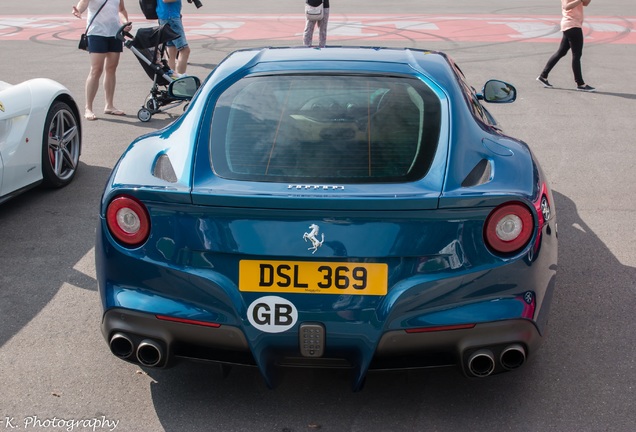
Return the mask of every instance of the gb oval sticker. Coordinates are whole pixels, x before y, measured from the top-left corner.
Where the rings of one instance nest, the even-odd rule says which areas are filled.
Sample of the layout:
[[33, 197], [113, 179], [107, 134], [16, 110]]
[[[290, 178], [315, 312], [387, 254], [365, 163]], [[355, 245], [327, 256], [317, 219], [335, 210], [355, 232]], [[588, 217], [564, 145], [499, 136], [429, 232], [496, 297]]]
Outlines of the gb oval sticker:
[[297, 322], [298, 316], [298, 312], [295, 306], [289, 301], [281, 297], [275, 296], [266, 296], [258, 299], [251, 303], [247, 311], [247, 317], [250, 323], [256, 328], [267, 333], [280, 333], [289, 330]]

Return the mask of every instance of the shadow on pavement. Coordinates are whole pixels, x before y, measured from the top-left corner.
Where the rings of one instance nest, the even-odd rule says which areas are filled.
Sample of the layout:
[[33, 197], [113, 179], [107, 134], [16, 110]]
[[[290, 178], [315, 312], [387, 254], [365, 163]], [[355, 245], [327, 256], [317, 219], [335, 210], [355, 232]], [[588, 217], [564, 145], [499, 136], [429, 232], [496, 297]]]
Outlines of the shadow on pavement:
[[45, 307], [65, 282], [89, 290], [98, 289], [94, 279], [74, 270], [75, 264], [94, 247], [99, 202], [103, 188], [111, 171], [102, 167], [89, 166], [81, 162], [73, 183], [62, 189], [50, 189], [36, 188], [4, 203], [0, 208], [0, 261], [1, 265], [0, 280], [0, 348]]
[[[256, 369], [235, 367], [225, 379], [215, 364], [183, 363], [172, 369], [147, 371], [154, 380], [151, 389], [156, 413], [166, 431], [197, 430], [239, 431], [303, 431], [319, 429], [325, 431], [385, 431], [388, 424], [396, 431], [421, 430], [594, 430], [588, 419], [598, 419], [599, 429], [619, 418], [631, 418], [636, 377], [634, 362], [636, 355], [636, 326], [633, 319], [634, 302], [636, 295], [636, 268], [622, 265], [579, 216], [575, 204], [566, 196], [555, 192], [558, 215], [560, 247], [558, 283], [553, 299], [547, 339], [534, 357], [520, 370], [483, 379], [466, 379], [455, 369], [378, 372], [369, 374], [365, 388], [359, 393], [350, 392], [348, 371], [298, 369], [287, 372], [280, 387], [268, 390]], [[562, 397], [563, 392], [554, 391], [554, 386], [566, 386], [574, 389], [566, 399], [553, 400], [556, 394]], [[520, 418], [533, 420], [532, 424], [519, 425]], [[627, 323], [628, 327], [614, 328], [611, 323]], [[238, 415], [250, 411], [250, 416]]]

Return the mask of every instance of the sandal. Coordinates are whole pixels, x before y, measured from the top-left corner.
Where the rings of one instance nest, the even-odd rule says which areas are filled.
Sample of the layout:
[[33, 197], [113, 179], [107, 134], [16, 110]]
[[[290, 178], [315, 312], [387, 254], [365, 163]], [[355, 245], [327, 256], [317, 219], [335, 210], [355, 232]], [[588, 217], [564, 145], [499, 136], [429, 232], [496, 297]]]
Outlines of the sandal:
[[105, 109], [104, 112], [104, 114], [111, 115], [119, 116], [123, 116], [127, 115], [122, 111], [118, 109]]

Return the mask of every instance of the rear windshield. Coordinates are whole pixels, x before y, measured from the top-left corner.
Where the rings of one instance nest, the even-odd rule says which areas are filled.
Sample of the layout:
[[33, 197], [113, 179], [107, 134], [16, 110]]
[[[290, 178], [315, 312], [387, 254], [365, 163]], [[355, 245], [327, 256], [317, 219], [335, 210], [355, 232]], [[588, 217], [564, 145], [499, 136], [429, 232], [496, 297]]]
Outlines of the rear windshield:
[[349, 75], [278, 75], [250, 77], [240, 80], [221, 95], [216, 105], [212, 123], [211, 146], [212, 165], [217, 175], [228, 179], [279, 182], [308, 182], [367, 183], [412, 181], [424, 177], [429, 169], [438, 143], [440, 127], [440, 101], [431, 89], [417, 79], [397, 77]]

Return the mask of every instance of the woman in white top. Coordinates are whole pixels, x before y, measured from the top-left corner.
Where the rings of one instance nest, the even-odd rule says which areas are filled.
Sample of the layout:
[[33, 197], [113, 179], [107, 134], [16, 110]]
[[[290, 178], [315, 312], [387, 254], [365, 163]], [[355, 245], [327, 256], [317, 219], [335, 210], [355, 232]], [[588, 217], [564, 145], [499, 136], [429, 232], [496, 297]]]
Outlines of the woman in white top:
[[116, 81], [116, 71], [124, 44], [114, 36], [121, 26], [128, 23], [124, 30], [129, 31], [132, 27], [128, 20], [128, 16], [123, 0], [80, 0], [72, 9], [72, 14], [81, 19], [83, 11], [88, 11], [87, 21], [90, 25], [86, 32], [88, 39], [88, 50], [90, 54], [91, 67], [85, 86], [86, 103], [84, 116], [86, 120], [93, 120], [97, 118], [93, 109], [93, 104], [99, 85], [100, 77], [104, 74], [103, 84], [105, 95], [105, 103], [104, 114], [124, 116], [126, 114], [114, 106], [114, 96]]

